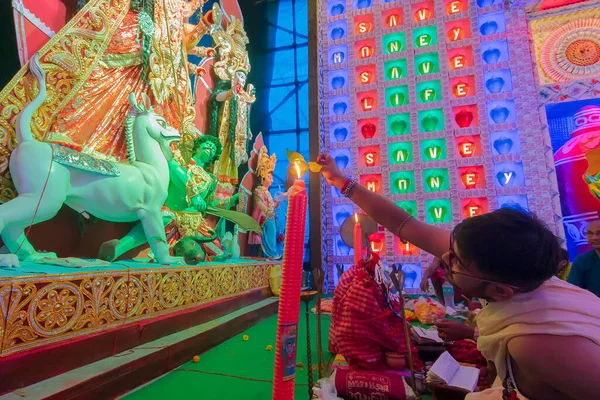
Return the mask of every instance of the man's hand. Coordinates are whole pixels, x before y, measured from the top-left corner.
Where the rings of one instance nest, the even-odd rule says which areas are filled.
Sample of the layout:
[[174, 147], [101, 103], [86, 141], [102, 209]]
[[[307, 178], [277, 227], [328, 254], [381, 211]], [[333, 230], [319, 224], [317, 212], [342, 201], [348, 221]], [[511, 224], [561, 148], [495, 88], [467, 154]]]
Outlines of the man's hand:
[[474, 328], [457, 321], [448, 320], [444, 320], [436, 324], [440, 338], [447, 342], [465, 339], [474, 339]]
[[338, 167], [333, 158], [328, 154], [322, 154], [318, 157], [317, 161], [322, 167], [321, 172], [325, 178], [328, 184], [332, 185], [341, 190], [347, 180], [347, 178]]

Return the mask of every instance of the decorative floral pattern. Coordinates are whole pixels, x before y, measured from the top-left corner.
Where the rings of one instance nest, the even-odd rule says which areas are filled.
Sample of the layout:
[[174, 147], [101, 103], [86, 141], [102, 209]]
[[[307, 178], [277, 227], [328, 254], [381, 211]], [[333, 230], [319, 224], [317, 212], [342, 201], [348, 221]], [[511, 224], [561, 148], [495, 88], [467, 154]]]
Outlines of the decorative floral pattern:
[[198, 267], [180, 267], [79, 273], [71, 275], [50, 275], [0, 279], [0, 357], [83, 336], [109, 329], [127, 323], [131, 323], [198, 306], [205, 303], [239, 295], [249, 291], [269, 287], [270, 268], [280, 264], [273, 262], [258, 262], [254, 264], [219, 265]]
[[593, 10], [575, 12], [568, 14], [537, 19], [531, 22], [531, 29], [533, 37], [536, 56], [540, 70], [540, 81], [542, 85], [560, 82], [566, 82], [600, 76], [600, 19], [593, 15]]

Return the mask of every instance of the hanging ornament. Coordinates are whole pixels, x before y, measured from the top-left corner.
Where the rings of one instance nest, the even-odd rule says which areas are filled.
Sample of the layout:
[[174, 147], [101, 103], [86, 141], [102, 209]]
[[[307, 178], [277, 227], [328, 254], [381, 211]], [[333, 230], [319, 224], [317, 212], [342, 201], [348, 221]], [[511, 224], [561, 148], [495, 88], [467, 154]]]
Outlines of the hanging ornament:
[[498, 124], [503, 123], [507, 120], [509, 115], [509, 111], [506, 107], [499, 105], [498, 104], [495, 108], [490, 111], [490, 116], [493, 121]]
[[334, 40], [338, 40], [344, 37], [345, 33], [344, 29], [340, 27], [336, 27], [338, 28], [334, 28], [331, 32], [331, 39]]
[[420, 48], [430, 46], [432, 43], [432, 39], [431, 35], [427, 34], [425, 34], [418, 36], [416, 39], [416, 46]]
[[404, 163], [408, 161], [409, 157], [409, 152], [407, 149], [403, 148], [402, 149], [398, 149], [395, 153], [395, 157], [396, 163]]
[[362, 58], [364, 59], [372, 56], [373, 52], [373, 51], [372, 47], [368, 46], [364, 46], [360, 48], [359, 51], [360, 58]]
[[485, 85], [489, 92], [492, 93], [497, 93], [501, 92], [505, 82], [503, 78], [499, 76], [493, 76], [486, 80]]
[[370, 22], [368, 21], [362, 21], [357, 24], [357, 28], [356, 29], [358, 34], [362, 34], [370, 32], [372, 30], [372, 26]]
[[474, 142], [468, 139], [465, 140], [459, 143], [458, 147], [458, 151], [462, 158], [467, 158], [471, 157], [475, 154], [476, 146]]
[[429, 207], [428, 211], [430, 215], [433, 220], [434, 221], [438, 223], [443, 222], [448, 212], [447, 207], [442, 204], [441, 205], [438, 201], [431, 206]]
[[403, 135], [405, 132], [407, 127], [407, 123], [403, 120], [399, 119], [395, 119], [390, 125], [391, 130], [394, 136], [395, 135]]
[[432, 16], [432, 14], [429, 8], [422, 8], [418, 10], [417, 10], [414, 16], [416, 21], [419, 22], [426, 21], [424, 20], [429, 20]]
[[342, 52], [336, 52], [332, 54], [332, 63], [335, 64], [342, 64], [345, 58], [345, 54]]
[[348, 129], [344, 127], [339, 127], [334, 130], [334, 136], [336, 140], [336, 141], [341, 142], [345, 140], [347, 138], [348, 134]]
[[379, 192], [380, 185], [380, 181], [374, 178], [369, 178], [371, 179], [366, 180], [366, 188], [371, 191], [376, 193]]
[[483, 35], [488, 35], [495, 34], [498, 30], [498, 24], [497, 22], [492, 20], [493, 21], [487, 21], [483, 23], [480, 27], [480, 33]]
[[335, 215], [336, 221], [340, 227], [344, 222], [345, 220], [351, 216], [351, 214], [346, 210], [338, 212]]
[[403, 93], [397, 92], [391, 95], [389, 99], [390, 104], [394, 107], [397, 107], [403, 105], [405, 100], [405, 96]]
[[514, 185], [516, 180], [516, 172], [512, 170], [504, 169], [496, 174], [496, 177], [499, 183], [502, 187], [509, 187]]
[[433, 62], [429, 61], [421, 62], [418, 66], [418, 72], [422, 75], [430, 74], [434, 72], [435, 68], [435, 66]]
[[387, 50], [389, 54], [390, 54], [396, 53], [402, 51], [402, 43], [398, 40], [393, 40], [387, 43]]
[[490, 64], [497, 63], [499, 60], [501, 54], [499, 49], [497, 48], [491, 48], [485, 51], [484, 51], [482, 55], [483, 59], [486, 64]]
[[373, 109], [374, 103], [374, 98], [369, 96], [362, 98], [361, 105], [363, 111], [370, 111]]
[[455, 70], [464, 68], [466, 65], [466, 58], [464, 55], [458, 54], [451, 58], [450, 62], [451, 68]]
[[338, 3], [339, 4], [336, 4], [331, 7], [331, 14], [332, 16], [336, 16], [340, 15], [344, 13], [345, 9], [343, 5]]
[[467, 190], [468, 189], [472, 189], [476, 187], [478, 182], [479, 176], [479, 175], [476, 171], [466, 170], [460, 177], [461, 181]]
[[401, 68], [397, 66], [393, 66], [388, 69], [388, 76], [390, 80], [393, 80], [398, 79], [401, 77], [403, 72], [402, 68]]
[[429, 146], [424, 149], [425, 156], [427, 159], [432, 161], [440, 159], [443, 153], [443, 150], [441, 146]]
[[344, 169], [348, 166], [349, 158], [348, 156], [344, 154], [340, 154], [334, 158], [334, 160], [339, 169]]
[[498, 153], [499, 154], [509, 154], [513, 146], [513, 141], [510, 137], [500, 136], [500, 137], [496, 139], [493, 143], [494, 150], [495, 149]]
[[423, 88], [419, 93], [420, 98], [422, 102], [432, 102], [436, 100], [437, 94], [435, 90], [431, 88]]
[[464, 31], [462, 27], [458, 26], [447, 31], [447, 39], [450, 41], [458, 41], [463, 39], [464, 37]]
[[445, 180], [443, 176], [436, 175], [434, 176], [429, 176], [426, 180], [426, 182], [428, 186], [431, 191], [437, 191], [441, 190]]
[[345, 84], [345, 78], [342, 76], [336, 76], [332, 78], [331, 85], [334, 90], [337, 90], [343, 88]]
[[465, 97], [469, 94], [470, 87], [467, 83], [460, 81], [459, 81], [454, 85], [452, 90], [455, 97], [460, 98]]
[[364, 154], [364, 161], [366, 166], [371, 167], [376, 165], [378, 156], [377, 152], [371, 151]]
[[359, 79], [361, 84], [367, 84], [371, 82], [372, 74], [370, 71], [362, 71], [359, 75]]
[[400, 19], [399, 15], [395, 14], [392, 14], [388, 16], [385, 21], [388, 28], [392, 28], [398, 26], [399, 24]]
[[364, 138], [366, 139], [370, 139], [374, 137], [376, 132], [376, 125], [370, 122], [369, 122], [361, 126], [361, 132]]
[[460, 128], [465, 128], [470, 126], [473, 120], [473, 114], [472, 112], [465, 109], [461, 110], [457, 115], [456, 113], [455, 120], [457, 124]]
[[446, 8], [446, 13], [450, 15], [458, 13], [464, 11], [464, 6], [463, 2], [458, 0], [454, 0], [449, 3], [448, 4]]
[[336, 103], [333, 106], [333, 110], [336, 115], [344, 115], [347, 109], [347, 104], [344, 102], [341, 101]]
[[411, 181], [409, 178], [404, 177], [396, 180], [396, 186], [398, 190], [399, 193], [408, 193], [409, 189], [410, 189]]
[[483, 210], [481, 206], [472, 199], [463, 207], [463, 210], [465, 218], [469, 218], [475, 216], [481, 215], [483, 214]]
[[421, 122], [422, 124], [423, 129], [427, 132], [432, 132], [436, 130], [439, 121], [438, 118], [431, 114], [427, 114], [423, 119]]

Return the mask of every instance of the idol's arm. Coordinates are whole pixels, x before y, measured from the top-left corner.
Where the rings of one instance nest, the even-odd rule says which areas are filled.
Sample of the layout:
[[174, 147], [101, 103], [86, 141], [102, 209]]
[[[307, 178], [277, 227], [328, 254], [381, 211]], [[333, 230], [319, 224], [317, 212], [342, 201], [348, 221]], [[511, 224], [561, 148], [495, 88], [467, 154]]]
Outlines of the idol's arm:
[[186, 171], [181, 166], [176, 160], [173, 159], [168, 162], [170, 177], [171, 182], [186, 191], [186, 186], [188, 178]]

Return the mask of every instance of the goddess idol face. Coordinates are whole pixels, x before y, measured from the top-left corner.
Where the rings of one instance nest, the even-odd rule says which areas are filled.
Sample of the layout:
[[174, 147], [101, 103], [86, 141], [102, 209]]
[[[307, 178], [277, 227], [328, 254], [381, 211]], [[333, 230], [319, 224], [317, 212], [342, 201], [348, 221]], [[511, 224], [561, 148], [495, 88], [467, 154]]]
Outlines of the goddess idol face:
[[242, 88], [245, 87], [247, 78], [245, 72], [241, 71], [236, 71], [235, 75], [234, 76], [234, 84], [238, 85]]

